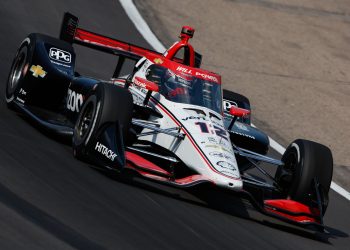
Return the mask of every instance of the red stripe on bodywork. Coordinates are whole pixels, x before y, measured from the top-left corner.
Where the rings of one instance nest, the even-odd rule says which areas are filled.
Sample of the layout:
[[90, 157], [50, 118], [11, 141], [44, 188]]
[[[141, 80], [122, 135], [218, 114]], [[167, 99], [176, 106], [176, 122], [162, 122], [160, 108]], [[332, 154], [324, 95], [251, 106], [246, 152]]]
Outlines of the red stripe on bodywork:
[[207, 179], [200, 175], [193, 175], [189, 176], [179, 179], [172, 180], [168, 178], [156, 175], [140, 169], [136, 168], [133, 164], [127, 163], [126, 167], [135, 171], [144, 177], [158, 181], [176, 186], [181, 187], [199, 184], [205, 182], [216, 184], [211, 180]]
[[165, 170], [159, 167], [153, 163], [144, 158], [137, 154], [127, 151], [126, 150], [125, 154], [127, 161], [128, 161], [135, 165], [136, 167], [144, 169], [146, 171], [151, 171], [161, 175], [170, 176], [171, 174]]
[[78, 28], [76, 31], [74, 39], [78, 41], [82, 41], [83, 42], [110, 48], [118, 50], [120, 50], [133, 53], [142, 57], [145, 56], [151, 56], [156, 57], [163, 56], [162, 54], [154, 51], [150, 50], [131, 44], [111, 38], [94, 33], [83, 29]]

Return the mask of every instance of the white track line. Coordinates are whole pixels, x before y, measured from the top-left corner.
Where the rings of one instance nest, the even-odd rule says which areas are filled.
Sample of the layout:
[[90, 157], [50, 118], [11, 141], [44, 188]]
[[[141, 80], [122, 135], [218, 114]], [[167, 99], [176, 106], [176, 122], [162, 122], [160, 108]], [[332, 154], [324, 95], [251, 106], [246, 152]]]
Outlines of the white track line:
[[146, 22], [142, 17], [134, 4], [132, 0], [119, 0], [119, 1], [129, 18], [134, 24], [136, 28], [139, 32], [150, 45], [156, 50], [161, 53], [165, 52], [166, 48], [164, 46], [154, 34]]
[[[163, 53], [166, 49], [164, 46], [154, 34], [150, 28], [137, 9], [132, 0], [119, 0], [123, 8], [130, 19], [134, 24], [136, 28], [139, 32], [144, 38], [153, 48], [159, 52]], [[331, 187], [332, 189], [350, 201], [350, 192], [349, 192], [334, 182], [332, 180]], [[276, 151], [282, 155], [286, 149], [276, 141], [269, 137], [270, 142], [270, 146]]]

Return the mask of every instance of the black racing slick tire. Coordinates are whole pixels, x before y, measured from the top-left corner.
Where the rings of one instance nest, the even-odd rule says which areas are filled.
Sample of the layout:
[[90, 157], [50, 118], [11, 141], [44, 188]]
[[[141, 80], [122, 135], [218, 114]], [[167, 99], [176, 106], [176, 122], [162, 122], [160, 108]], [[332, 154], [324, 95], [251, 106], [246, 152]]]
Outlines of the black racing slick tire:
[[[232, 105], [234, 105], [244, 109], [251, 110], [250, 102], [248, 98], [242, 95], [229, 90], [223, 89], [223, 100], [224, 112], [229, 113], [229, 110]], [[247, 117], [242, 119], [238, 119], [245, 123], [250, 125], [251, 121], [250, 116]]]
[[321, 144], [311, 141], [299, 139], [289, 145], [282, 157], [283, 166], [279, 166], [276, 172], [275, 178], [277, 182], [282, 188], [285, 195], [294, 200], [307, 203], [311, 200], [317, 201], [317, 197], [315, 183], [315, 178], [319, 184], [318, 189], [321, 199], [323, 210], [323, 214], [326, 210], [328, 205], [328, 194], [331, 183], [333, 171], [333, 161], [332, 154], [329, 148]]
[[131, 123], [133, 105], [132, 96], [128, 90], [111, 84], [104, 83], [100, 83], [95, 85], [91, 94], [84, 103], [75, 125], [73, 135], [73, 148], [74, 156], [84, 161], [85, 152], [86, 150], [96, 138], [103, 127], [118, 121], [121, 127], [123, 139], [125, 140], [127, 136]]
[[11, 69], [6, 83], [5, 98], [6, 103], [9, 108], [13, 108], [13, 102], [17, 97], [23, 83], [25, 77], [28, 72], [30, 63], [32, 58], [33, 49], [31, 47], [30, 37], [27, 37], [21, 44], [12, 63]]

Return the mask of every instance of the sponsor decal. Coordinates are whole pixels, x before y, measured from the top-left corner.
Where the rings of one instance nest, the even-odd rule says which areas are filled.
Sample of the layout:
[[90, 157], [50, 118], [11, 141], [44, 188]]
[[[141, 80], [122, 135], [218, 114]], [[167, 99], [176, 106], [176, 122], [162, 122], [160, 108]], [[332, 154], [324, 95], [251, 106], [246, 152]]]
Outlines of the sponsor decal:
[[234, 173], [231, 171], [221, 170], [220, 172], [223, 174], [234, 177], [238, 178], [240, 176], [238, 174]]
[[184, 73], [191, 74], [192, 74], [192, 70], [190, 69], [188, 69], [184, 67], [178, 66], [176, 70]]
[[71, 54], [68, 52], [57, 48], [52, 47], [49, 51], [49, 57], [54, 60], [65, 63], [71, 63]]
[[176, 72], [177, 71], [184, 73], [193, 75], [194, 74], [195, 76], [199, 76], [204, 79], [207, 80], [213, 81], [218, 83], [219, 82], [217, 78], [217, 77], [203, 73], [199, 72], [192, 72], [192, 69], [190, 69], [183, 67], [179, 66], [176, 68]]
[[144, 94], [147, 94], [148, 90], [139, 86], [134, 83], [136, 82], [132, 83], [132, 85], [131, 86]]
[[16, 97], [16, 101], [17, 100], [22, 103], [24, 104], [26, 102], [24, 100], [18, 97]]
[[225, 140], [219, 139], [218, 141], [216, 138], [212, 137], [208, 137], [209, 144], [210, 143], [223, 146], [227, 147], [225, 146], [227, 146], [229, 142]]
[[216, 82], [218, 82], [218, 79], [214, 76], [209, 75], [202, 73], [198, 72], [197, 71], [195, 75], [198, 76], [198, 75], [202, 77], [204, 79]]
[[83, 103], [83, 95], [74, 91], [70, 89], [68, 89], [67, 98], [67, 106], [66, 104], [67, 109], [72, 111], [73, 112], [79, 112], [81, 107]]
[[183, 121], [192, 120], [207, 120], [206, 117], [191, 116], [187, 117], [186, 117], [182, 119]]
[[22, 87], [19, 92], [19, 94], [26, 96], [27, 93]]
[[208, 141], [211, 143], [213, 143], [218, 144], [216, 139], [213, 137], [208, 137]]
[[31, 70], [33, 76], [37, 78], [38, 78], [39, 75], [42, 79], [43, 78], [47, 75], [47, 72], [43, 70], [42, 66], [38, 65], [32, 65], [30, 69], [30, 72]]
[[234, 131], [230, 131], [233, 132], [235, 134], [236, 134], [246, 137], [250, 138], [255, 140], [255, 137], [250, 135], [238, 132]]
[[133, 83], [137, 86], [142, 88], [146, 88], [147, 86], [146, 82], [142, 82], [142, 81], [138, 79], [142, 79], [143, 78], [139, 78], [137, 79], [135, 76], [134, 81]]
[[238, 107], [238, 104], [236, 102], [227, 100], [224, 99], [223, 102], [223, 106], [225, 111], [229, 112], [232, 106], [234, 106]]
[[191, 85], [190, 78], [189, 80], [182, 78], [184, 77], [178, 76], [177, 80], [181, 83], [186, 86], [190, 86]]
[[241, 130], [249, 132], [248, 131], [250, 130], [246, 127], [248, 126], [246, 126], [241, 123], [237, 123], [239, 122], [235, 123], [235, 126]]
[[160, 58], [155, 58], [154, 61], [156, 64], [163, 64], [163, 60]]
[[143, 98], [139, 96], [134, 94], [132, 95], [133, 99], [133, 103], [140, 106], [144, 106], [143, 105], [144, 98]]
[[228, 155], [221, 152], [215, 151], [211, 152], [210, 151], [209, 155], [214, 157], [223, 158], [228, 159], [226, 160], [231, 160], [232, 158], [232, 157]]
[[216, 149], [225, 151], [231, 153], [231, 152], [230, 148], [226, 148], [222, 146], [216, 145], [210, 144], [212, 145], [207, 145], [204, 147], [209, 148], [215, 148]]
[[226, 161], [218, 161], [216, 164], [216, 165], [221, 167], [225, 169], [228, 169], [236, 171], [237, 170], [235, 166], [232, 164]]
[[112, 161], [114, 161], [114, 158], [118, 155], [115, 153], [111, 150], [106, 147], [106, 146], [99, 142], [97, 142], [95, 146], [95, 150], [103, 155], [107, 158]]
[[[51, 63], [61, 66], [68, 68], [72, 67], [71, 66], [66, 64], [60, 63], [53, 60], [49, 60], [51, 61]], [[67, 72], [61, 71], [62, 73], [66, 73]]]

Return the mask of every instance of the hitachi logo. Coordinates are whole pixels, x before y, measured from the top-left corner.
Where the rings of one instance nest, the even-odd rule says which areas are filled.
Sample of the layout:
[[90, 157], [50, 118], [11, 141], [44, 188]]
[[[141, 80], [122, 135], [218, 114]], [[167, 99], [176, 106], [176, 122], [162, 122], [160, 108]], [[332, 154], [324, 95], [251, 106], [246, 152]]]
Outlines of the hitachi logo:
[[112, 151], [102, 144], [98, 142], [97, 141], [95, 148], [96, 152], [97, 151], [109, 159], [109, 160], [114, 161], [114, 158], [118, 155]]

